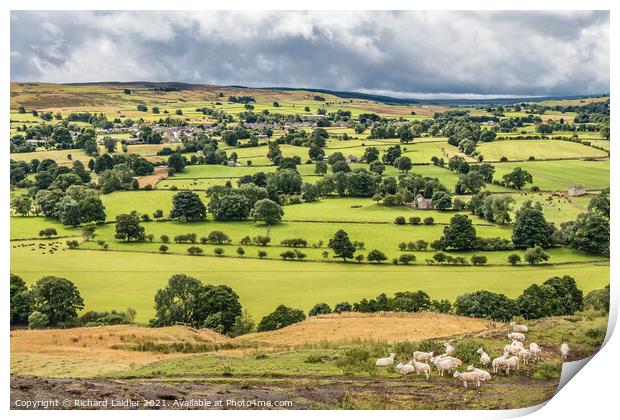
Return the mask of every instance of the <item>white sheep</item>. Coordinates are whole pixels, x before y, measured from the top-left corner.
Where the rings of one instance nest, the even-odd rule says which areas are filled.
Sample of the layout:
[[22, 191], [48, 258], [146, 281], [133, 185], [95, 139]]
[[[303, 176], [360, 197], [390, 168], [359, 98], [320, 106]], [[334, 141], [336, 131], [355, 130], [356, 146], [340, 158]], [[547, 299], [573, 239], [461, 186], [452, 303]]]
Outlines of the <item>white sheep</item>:
[[496, 373], [504, 366], [506, 358], [507, 358], [507, 354], [505, 352], [505, 354], [501, 356], [494, 359], [493, 358], [492, 364], [493, 372]]
[[413, 366], [414, 366], [418, 374], [422, 374], [421, 373], [425, 374], [427, 380], [428, 378], [429, 380], [430, 372], [430, 365], [426, 364], [427, 363], [418, 362], [414, 360], [413, 362]]
[[452, 375], [456, 378], [463, 380], [464, 387], [468, 388], [467, 387], [468, 382], [476, 382], [477, 387], [480, 387], [481, 382], [480, 381], [480, 375], [476, 372], [459, 372], [457, 371]]
[[451, 356], [454, 351], [455, 350], [453, 346], [452, 346], [447, 342], [443, 344], [445, 348], [445, 355]]
[[514, 344], [514, 341], [513, 344], [509, 344], [505, 346], [504, 347], [503, 349], [505, 353], [512, 354], [517, 354], [519, 350], [520, 347]]
[[563, 342], [560, 347], [560, 351], [562, 359], [565, 360], [568, 358], [569, 348], [568, 344], [565, 342]]
[[512, 322], [510, 323], [513, 332], [519, 332], [523, 333], [528, 332], [528, 327], [524, 325], [520, 325], [515, 323], [516, 322]]
[[467, 371], [472, 372], [478, 373], [479, 376], [481, 381], [484, 381], [491, 380], [491, 376], [490, 373], [485, 370], [479, 369], [471, 365], [467, 367]]
[[462, 365], [462, 361], [459, 359], [455, 357], [446, 355], [441, 355], [440, 358], [444, 359], [448, 359], [452, 361], [453, 367], [458, 367]]
[[483, 349], [484, 348], [479, 348], [477, 351], [478, 354], [480, 354], [480, 362], [482, 366], [485, 366], [492, 362], [489, 356]]
[[529, 344], [529, 350], [531, 355], [535, 361], [538, 361], [542, 350], [538, 345], [537, 343], [533, 342]]
[[399, 371], [400, 373], [404, 375], [417, 372], [416, 371], [416, 369], [414, 365], [410, 362], [406, 364], [400, 363], [398, 363], [396, 367]]
[[529, 350], [528, 350], [524, 348], [520, 348], [517, 354], [520, 360], [521, 361], [525, 364], [528, 364], [528, 359], [529, 361], [530, 354]]
[[439, 375], [440, 376], [444, 376], [444, 372], [447, 371], [451, 371], [453, 366], [453, 363], [451, 359], [445, 358], [438, 358], [440, 357], [431, 359], [431, 362], [434, 363], [438, 371]]
[[508, 355], [504, 354], [505, 359], [502, 368], [507, 372], [505, 373], [509, 374], [511, 369], [516, 370], [520, 369], [519, 368], [519, 357], [517, 356], [512, 356], [508, 357]]
[[434, 352], [429, 352], [415, 351], [413, 354], [413, 360], [421, 362], [426, 362], [430, 361], [433, 357]]
[[395, 353], [390, 353], [389, 357], [377, 359], [376, 364], [377, 367], [385, 367], [393, 365], [395, 356]]
[[526, 339], [525, 335], [521, 333], [518, 332], [508, 333], [508, 338], [512, 340], [518, 340], [525, 341]]

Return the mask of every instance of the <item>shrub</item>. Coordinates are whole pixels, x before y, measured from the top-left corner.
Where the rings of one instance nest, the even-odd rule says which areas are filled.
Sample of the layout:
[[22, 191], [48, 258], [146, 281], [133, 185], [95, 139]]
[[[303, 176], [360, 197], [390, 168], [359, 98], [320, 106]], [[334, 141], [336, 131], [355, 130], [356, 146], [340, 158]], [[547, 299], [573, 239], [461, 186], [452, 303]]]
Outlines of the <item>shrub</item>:
[[214, 249], [214, 254], [219, 257], [219, 256], [223, 256], [225, 252], [223, 248], [217, 247], [215, 248]]
[[375, 263], [380, 263], [387, 260], [388, 259], [386, 255], [382, 252], [380, 250], [374, 249], [373, 250], [369, 252], [366, 258], [368, 262]]
[[54, 228], [45, 228], [39, 231], [39, 236], [49, 238], [53, 236], [57, 236], [58, 235], [56, 229]]
[[66, 245], [67, 245], [69, 249], [74, 249], [79, 247], [79, 242], [76, 240], [68, 240], [67, 242], [66, 240]]
[[310, 310], [308, 316], [314, 316], [322, 314], [328, 314], [332, 312], [332, 311], [329, 305], [325, 303], [318, 303]]
[[250, 245], [252, 242], [251, 238], [249, 236], [245, 236], [244, 239], [243, 237], [239, 243], [242, 245]]
[[345, 351], [343, 355], [336, 360], [336, 366], [342, 370], [344, 374], [352, 374], [358, 372], [366, 372], [372, 375], [376, 374], [376, 368], [375, 361], [371, 359], [370, 351], [365, 346], [356, 346]]
[[485, 265], [487, 262], [487, 257], [485, 256], [473, 255], [470, 259], [473, 265], [478, 266]]
[[521, 257], [517, 254], [510, 254], [507, 259], [510, 264], [514, 266], [520, 262], [521, 262]]
[[349, 312], [353, 309], [351, 304], [350, 303], [345, 301], [346, 302], [341, 302], [335, 305], [334, 310], [334, 312], [339, 313], [345, 312]]
[[165, 234], [162, 234], [160, 237], [161, 242], [168, 243], [170, 240], [169, 236]]
[[485, 318], [505, 322], [510, 321], [518, 312], [518, 307], [515, 301], [502, 294], [482, 290], [471, 293], [467, 293], [456, 298], [455, 311], [457, 315], [480, 318]]
[[559, 378], [561, 374], [562, 369], [562, 365], [558, 363], [541, 363], [537, 365], [535, 372], [532, 374], [532, 378], [537, 379], [548, 379]]
[[231, 239], [224, 233], [220, 231], [212, 231], [207, 236], [209, 243], [218, 245], [230, 243]]
[[281, 241], [281, 245], [287, 247], [300, 247], [304, 248], [308, 246], [308, 244], [307, 240], [300, 238], [294, 238], [292, 239], [285, 239]]
[[288, 307], [284, 305], [280, 305], [270, 314], [265, 316], [258, 325], [257, 330], [259, 332], [279, 329], [298, 322], [305, 320], [305, 315], [302, 310]]
[[163, 244], [159, 246], [159, 252], [164, 253], [166, 253], [169, 249], [169, 247]]
[[419, 225], [421, 222], [421, 218], [416, 216], [409, 218], [409, 222], [414, 225]]
[[202, 248], [196, 246], [192, 246], [187, 249], [188, 254], [193, 255], [199, 255], [204, 253], [202, 252], [204, 252]]
[[415, 255], [411, 254], [401, 254], [398, 259], [398, 262], [407, 265], [413, 262], [415, 262], [416, 258]]
[[432, 217], [427, 217], [423, 219], [423, 223], [426, 225], [433, 225], [434, 223], [434, 218]]
[[475, 364], [479, 363], [479, 355], [475, 352], [481, 347], [483, 347], [483, 344], [477, 341], [459, 341], [454, 347], [454, 356], [458, 358], [462, 361], [464, 365]]
[[406, 220], [405, 217], [401, 216], [399, 216], [395, 218], [394, 223], [398, 225], [402, 225], [406, 224]]
[[253, 238], [252, 237], [252, 242], [256, 245], [261, 246], [265, 246], [269, 244], [271, 240], [269, 236], [264, 236], [258, 235]]
[[259, 250], [258, 253], [258, 257], [262, 259], [263, 258], [267, 257], [267, 252], [263, 250]]
[[37, 329], [44, 328], [49, 325], [49, 319], [47, 315], [37, 311], [33, 311], [28, 318], [28, 324], [29, 328], [33, 329]]

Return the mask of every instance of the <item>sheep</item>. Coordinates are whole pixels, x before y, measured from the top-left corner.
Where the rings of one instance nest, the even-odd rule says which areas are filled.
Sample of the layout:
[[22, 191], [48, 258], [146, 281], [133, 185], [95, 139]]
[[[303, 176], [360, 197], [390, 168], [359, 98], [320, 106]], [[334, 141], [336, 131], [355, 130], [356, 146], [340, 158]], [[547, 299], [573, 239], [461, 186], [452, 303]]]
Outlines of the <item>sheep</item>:
[[519, 332], [523, 333], [528, 332], [528, 327], [524, 325], [520, 325], [515, 323], [516, 322], [512, 322], [510, 323], [513, 332]]
[[413, 366], [414, 366], [416, 371], [419, 375], [421, 373], [425, 374], [427, 380], [428, 378], [429, 380], [430, 372], [430, 365], [426, 364], [427, 363], [418, 362], [414, 360], [413, 362]]
[[377, 359], [376, 364], [377, 367], [385, 367], [393, 365], [395, 356], [395, 353], [390, 353], [389, 357]]
[[510, 354], [517, 354], [519, 347], [513, 344], [505, 345], [503, 349], [505, 353]]
[[447, 342], [443, 344], [445, 348], [445, 354], [449, 356], [452, 355], [452, 354], [454, 351], [455, 350], [453, 346], [452, 346]]
[[467, 388], [467, 384], [469, 380], [469, 382], [473, 382], [475, 381], [478, 388], [479, 388], [481, 383], [480, 380], [480, 376], [478, 373], [474, 372], [460, 372], [456, 371], [455, 373], [454, 371], [453, 377], [462, 379], [463, 381], [464, 387]]
[[508, 354], [504, 354], [505, 359], [503, 364], [502, 366], [508, 375], [509, 374], [511, 369], [516, 370], [520, 369], [519, 368], [519, 357], [517, 356], [512, 356], [508, 357]]
[[528, 360], [530, 356], [530, 351], [524, 348], [520, 348], [517, 354], [520, 360], [524, 362], [524, 364], [528, 364]]
[[491, 377], [490, 373], [484, 370], [475, 367], [471, 365], [467, 367], [467, 371], [472, 372], [478, 373], [479, 376], [481, 381], [484, 381], [491, 380]]
[[462, 365], [462, 361], [456, 357], [445, 355], [446, 354], [439, 356], [439, 358], [444, 359], [448, 359], [452, 361], [453, 367], [458, 367]]
[[496, 373], [504, 366], [506, 358], [507, 358], [507, 354], [505, 353], [504, 355], [493, 359], [492, 364], [493, 372]]
[[434, 352], [427, 352], [415, 351], [413, 354], [413, 360], [421, 362], [426, 362], [430, 361], [433, 357]]
[[512, 340], [512, 345], [517, 347], [522, 348], [524, 347], [523, 343], [517, 340]]
[[508, 333], [508, 338], [512, 340], [518, 340], [525, 341], [526, 339], [525, 335], [521, 333], [518, 332]]
[[484, 348], [479, 348], [477, 351], [478, 354], [480, 354], [480, 362], [482, 366], [484, 366], [488, 365], [491, 361], [490, 357], [489, 356], [483, 349]]
[[529, 349], [530, 353], [535, 361], [538, 361], [542, 350], [538, 345], [537, 343], [533, 342], [531, 344], [530, 342]]
[[400, 372], [401, 374], [405, 375], [407, 374], [416, 372], [416, 369], [414, 365], [410, 362], [406, 364], [400, 363], [398, 363], [396, 367]]
[[568, 344], [565, 342], [563, 342], [560, 347], [560, 351], [562, 359], [565, 360], [568, 358], [569, 348]]
[[451, 359], [443, 358], [445, 359], [439, 358], [433, 358], [430, 362], [434, 363], [438, 371], [439, 375], [443, 377], [445, 371], [451, 371], [453, 366], [453, 363]]

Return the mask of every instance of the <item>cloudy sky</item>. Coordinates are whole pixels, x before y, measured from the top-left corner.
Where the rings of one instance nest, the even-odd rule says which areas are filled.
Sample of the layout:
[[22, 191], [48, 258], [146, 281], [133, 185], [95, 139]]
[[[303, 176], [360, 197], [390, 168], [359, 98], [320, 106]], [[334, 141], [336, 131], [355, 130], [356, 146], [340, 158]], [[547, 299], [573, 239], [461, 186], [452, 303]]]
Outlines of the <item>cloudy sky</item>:
[[609, 92], [610, 57], [609, 18], [608, 12], [373, 12], [367, 11], [345, 12], [207, 12], [38, 12], [11, 12], [11, 79], [15, 81], [80, 82], [97, 81], [176, 81], [224, 85], [307, 87], [375, 93], [406, 97], [566, 95]]

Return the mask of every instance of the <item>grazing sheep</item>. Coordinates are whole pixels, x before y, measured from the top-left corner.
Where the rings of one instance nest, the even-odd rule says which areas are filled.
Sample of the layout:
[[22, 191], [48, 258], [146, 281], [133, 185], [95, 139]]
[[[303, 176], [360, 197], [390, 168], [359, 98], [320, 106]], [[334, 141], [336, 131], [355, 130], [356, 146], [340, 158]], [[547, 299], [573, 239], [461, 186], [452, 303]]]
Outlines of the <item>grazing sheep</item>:
[[453, 346], [452, 346], [447, 342], [443, 344], [445, 348], [445, 355], [451, 356], [454, 351], [455, 350]]
[[444, 359], [448, 359], [452, 361], [453, 367], [458, 367], [462, 365], [462, 361], [459, 359], [455, 357], [446, 355], [447, 354], [444, 354], [437, 357]]
[[478, 373], [474, 372], [463, 372], [461, 373], [457, 371], [458, 372], [454, 372], [453, 376], [456, 378], [461, 378], [459, 379], [463, 380], [464, 387], [468, 388], [467, 387], [468, 381], [471, 382], [476, 382], [477, 387], [479, 388], [480, 386], [480, 377]]
[[513, 332], [519, 332], [523, 333], [528, 332], [528, 327], [524, 325], [520, 325], [515, 323], [516, 322], [512, 322], [510, 323]]
[[504, 355], [493, 359], [492, 364], [493, 372], [496, 373], [504, 366], [506, 358], [507, 358], [507, 354], [505, 353]]
[[526, 339], [525, 335], [521, 333], [518, 332], [508, 333], [508, 338], [512, 340], [518, 340], [525, 341]]
[[479, 376], [481, 381], [484, 381], [491, 380], [491, 376], [490, 373], [484, 370], [475, 367], [471, 365], [467, 367], [467, 371], [469, 372], [473, 372], [478, 373]]
[[527, 365], [530, 355], [530, 351], [524, 348], [520, 348], [517, 355], [522, 362]]
[[414, 361], [425, 362], [431, 361], [433, 357], [434, 352], [427, 352], [415, 351], [413, 354], [413, 359]]
[[563, 342], [560, 347], [560, 352], [563, 360], [566, 360], [568, 357], [569, 349], [570, 351], [568, 344], [565, 342]]
[[483, 349], [484, 348], [479, 348], [477, 351], [478, 354], [480, 354], [480, 362], [482, 366], [485, 366], [492, 362], [489, 356]]
[[438, 371], [439, 375], [440, 376], [444, 376], [444, 372], [447, 371], [451, 371], [453, 367], [453, 363], [451, 359], [446, 358], [442, 358], [436, 357], [438, 358], [432, 358], [430, 362], [434, 363]]
[[430, 365], [421, 362], [413, 361], [413, 366], [414, 366], [417, 373], [419, 374], [423, 373], [426, 377], [426, 379], [429, 379], [430, 373]]
[[393, 365], [395, 356], [395, 353], [390, 353], [389, 357], [377, 359], [376, 364], [377, 367], [385, 367]]
[[542, 350], [535, 342], [531, 342], [533, 343], [530, 343], [529, 348], [530, 353], [535, 361], [538, 361]]
[[416, 371], [414, 365], [410, 362], [406, 364], [400, 363], [398, 363], [396, 367], [399, 371], [401, 374], [405, 375], [411, 373], [415, 373]]
[[502, 366], [503, 370], [505, 370], [507, 374], [509, 374], [511, 369], [516, 370], [520, 369], [519, 368], [519, 357], [517, 356], [512, 356], [508, 357], [508, 355], [504, 354], [505, 359], [503, 364]]
[[522, 342], [516, 340], [512, 340], [512, 343], [510, 343], [514, 346], [516, 346], [520, 348], [523, 348], [524, 346]]
[[513, 344], [509, 344], [505, 346], [504, 347], [503, 349], [505, 353], [510, 354], [517, 354], [519, 347]]

